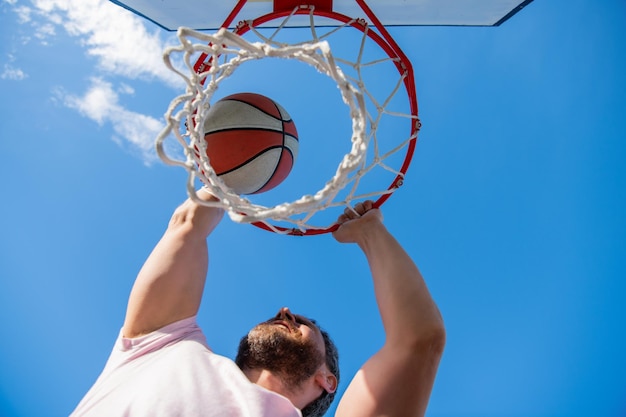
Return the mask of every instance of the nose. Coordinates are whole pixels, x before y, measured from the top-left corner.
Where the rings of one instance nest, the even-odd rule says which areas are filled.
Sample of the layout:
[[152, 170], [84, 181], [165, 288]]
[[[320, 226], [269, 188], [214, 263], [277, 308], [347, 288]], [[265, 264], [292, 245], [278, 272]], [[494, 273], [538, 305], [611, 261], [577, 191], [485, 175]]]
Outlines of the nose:
[[276, 317], [282, 320], [286, 320], [296, 324], [296, 319], [292, 312], [290, 311], [288, 307], [284, 307], [279, 310], [279, 311]]

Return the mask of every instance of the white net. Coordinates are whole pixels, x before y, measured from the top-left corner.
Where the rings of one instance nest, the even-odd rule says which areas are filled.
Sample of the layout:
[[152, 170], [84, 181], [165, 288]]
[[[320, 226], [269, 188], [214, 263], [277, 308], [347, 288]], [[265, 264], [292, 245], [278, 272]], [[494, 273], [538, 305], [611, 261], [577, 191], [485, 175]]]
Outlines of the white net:
[[[244, 23], [249, 30], [245, 38], [224, 29], [212, 34], [203, 33], [186, 28], [178, 29], [180, 45], [167, 49], [164, 54], [165, 64], [185, 80], [187, 90], [172, 101], [166, 114], [167, 126], [157, 139], [157, 151], [162, 160], [169, 164], [183, 166], [188, 172], [187, 188], [190, 196], [201, 204], [223, 207], [234, 221], [255, 224], [278, 233], [305, 234], [330, 231], [338, 214], [328, 218], [319, 218], [318, 213], [333, 208], [351, 207], [355, 201], [380, 198], [394, 192], [401, 183], [420, 127], [416, 107], [411, 109], [405, 81], [408, 74], [400, 59], [377, 47], [378, 52], [371, 54], [371, 29], [361, 20], [354, 20], [320, 33], [312, 9], [308, 16], [310, 24], [308, 30], [283, 29], [284, 23], [295, 15], [287, 16], [278, 28], [253, 27], [251, 22]], [[332, 176], [318, 191], [305, 193], [291, 202], [261, 203], [235, 193], [216, 174], [207, 155], [203, 129], [205, 118], [218, 88], [244, 64], [268, 58], [282, 58], [306, 63], [335, 82], [352, 120], [349, 150], [340, 159]], [[214, 202], [201, 201], [196, 196], [197, 180], [220, 201]], [[331, 53], [331, 41], [346, 52], [351, 58], [340, 58], [335, 50]], [[368, 69], [384, 67], [373, 72], [374, 84], [366, 87]], [[171, 138], [180, 146], [179, 152], [172, 152]], [[335, 42], [340, 32], [351, 32], [343, 40]], [[366, 174], [377, 177], [375, 181], [363, 181]], [[362, 26], [360, 32], [351, 28], [354, 23]], [[283, 40], [279, 35], [286, 31], [297, 31], [288, 34]], [[395, 125], [399, 120], [403, 121], [401, 131]], [[382, 136], [383, 127], [387, 132]]]

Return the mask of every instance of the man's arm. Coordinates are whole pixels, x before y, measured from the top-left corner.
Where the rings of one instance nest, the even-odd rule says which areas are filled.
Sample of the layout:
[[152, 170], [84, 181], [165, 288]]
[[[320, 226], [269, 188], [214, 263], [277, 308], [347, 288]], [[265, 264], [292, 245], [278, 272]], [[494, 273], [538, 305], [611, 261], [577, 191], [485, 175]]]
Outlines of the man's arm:
[[348, 210], [338, 219], [341, 225], [333, 236], [340, 242], [357, 243], [367, 257], [374, 283], [376, 297], [386, 336], [384, 346], [365, 363], [351, 382], [339, 404], [336, 416], [342, 417], [351, 416], [365, 417], [370, 416], [424, 416], [445, 342], [445, 329], [441, 315], [427, 288], [418, 268], [396, 240], [383, 225], [380, 210], [374, 209], [371, 201], [355, 205], [356, 214]]
[[[144, 264], [137, 277], [129, 298], [123, 332], [124, 337], [135, 337], [149, 333], [171, 323], [197, 314], [200, 304], [208, 267], [207, 237], [218, 224], [223, 215], [223, 210], [200, 205], [189, 199], [174, 212], [166, 231]], [[201, 190], [197, 197], [207, 201], [215, 198]]]

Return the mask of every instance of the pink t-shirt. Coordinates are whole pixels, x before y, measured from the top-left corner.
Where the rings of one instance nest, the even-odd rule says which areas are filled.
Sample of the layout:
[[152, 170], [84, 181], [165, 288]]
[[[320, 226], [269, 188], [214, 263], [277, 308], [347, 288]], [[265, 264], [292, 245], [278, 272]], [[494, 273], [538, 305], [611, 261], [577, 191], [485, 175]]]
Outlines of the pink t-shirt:
[[286, 398], [250, 382], [232, 360], [215, 354], [210, 350], [194, 316], [169, 325], [142, 337], [129, 339], [120, 335], [102, 373], [71, 415], [71, 417], [171, 417], [175, 416], [186, 417], [301, 417], [300, 411]]

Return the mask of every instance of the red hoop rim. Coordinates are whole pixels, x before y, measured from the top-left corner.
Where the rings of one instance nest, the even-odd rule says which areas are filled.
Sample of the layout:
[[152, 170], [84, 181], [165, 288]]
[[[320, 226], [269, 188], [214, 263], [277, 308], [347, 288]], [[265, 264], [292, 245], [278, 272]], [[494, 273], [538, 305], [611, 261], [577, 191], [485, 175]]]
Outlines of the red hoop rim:
[[[411, 115], [416, 117], [411, 127], [411, 134], [404, 160], [398, 174], [387, 188], [388, 192], [401, 186], [413, 156], [417, 139], [417, 133], [421, 125], [418, 118], [418, 108], [413, 69], [412, 64], [380, 21], [363, 0], [355, 0], [372, 24], [380, 34], [371, 30], [371, 26], [362, 19], [352, 18], [324, 7], [318, 8], [308, 4], [296, 4], [290, 9], [276, 10], [276, 0], [274, 0], [275, 10], [250, 21], [241, 21], [232, 32], [240, 36], [246, 33], [252, 28], [277, 19], [285, 18], [292, 14], [299, 15], [312, 15], [332, 19], [359, 30], [371, 39], [392, 58], [398, 72], [402, 75], [406, 72], [403, 83], [409, 99]], [[279, 232], [290, 235], [307, 236], [331, 233], [338, 229], [339, 225], [335, 223], [331, 226], [326, 228], [301, 230], [297, 228], [291, 228], [274, 225], [270, 225], [263, 221], [251, 222], [251, 224], [262, 229], [272, 232]], [[221, 27], [228, 29], [248, 0], [239, 0]], [[198, 73], [204, 71], [211, 61], [205, 62], [209, 55], [203, 52], [194, 65], [194, 70]], [[387, 201], [393, 192], [382, 194], [374, 203], [374, 207], [378, 208]]]

